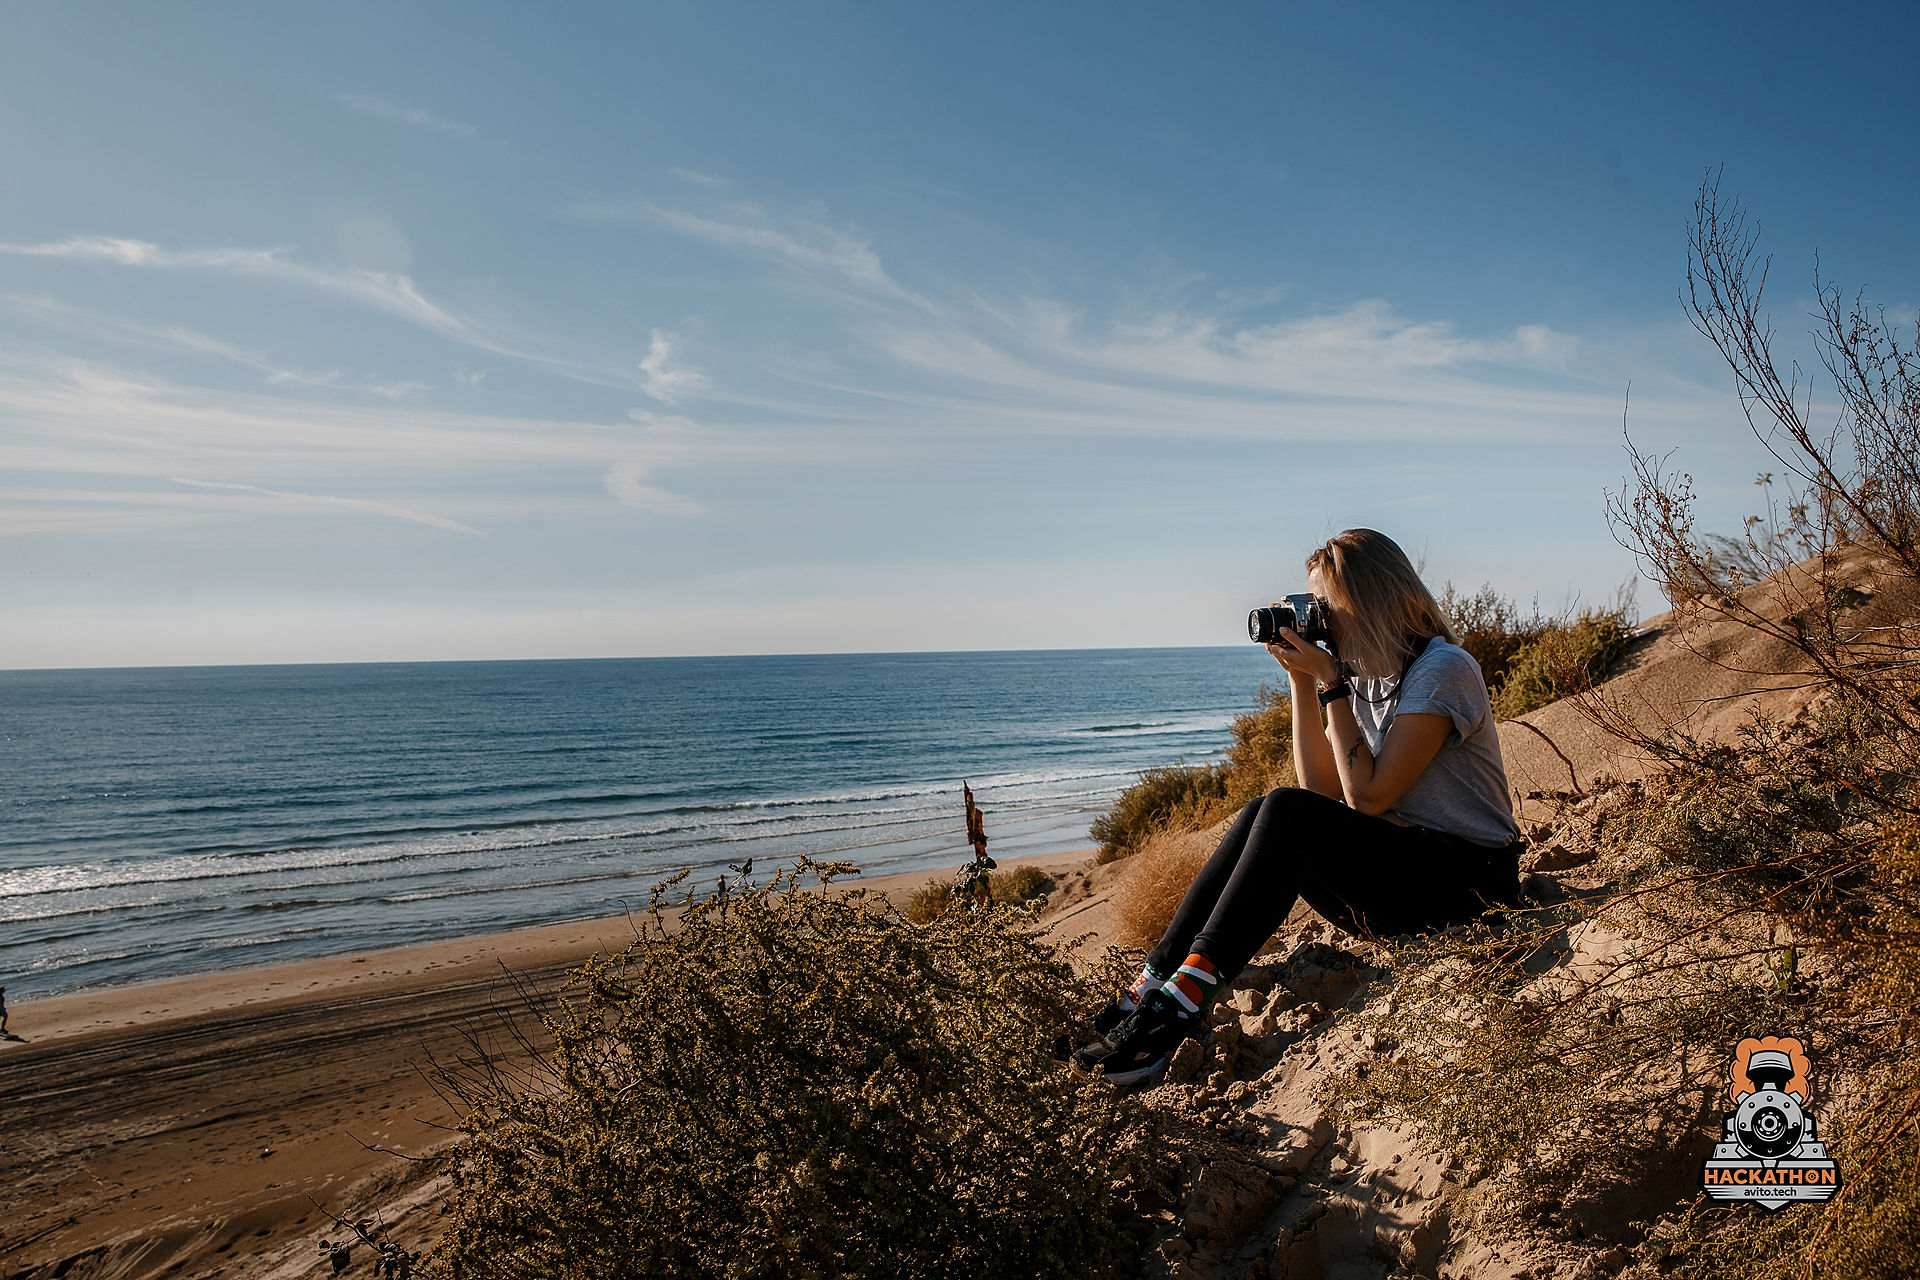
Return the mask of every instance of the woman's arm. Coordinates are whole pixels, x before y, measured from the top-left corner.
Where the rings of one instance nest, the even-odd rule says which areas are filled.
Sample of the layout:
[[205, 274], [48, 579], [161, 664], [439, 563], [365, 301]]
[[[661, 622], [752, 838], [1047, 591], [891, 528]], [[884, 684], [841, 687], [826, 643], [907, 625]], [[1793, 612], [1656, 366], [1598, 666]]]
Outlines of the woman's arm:
[[1344, 799], [1341, 781], [1322, 717], [1323, 713], [1317, 698], [1317, 686], [1314, 677], [1290, 669], [1293, 757], [1296, 774], [1302, 787], [1334, 799]]
[[1304, 787], [1343, 801], [1355, 810], [1372, 815], [1383, 814], [1395, 804], [1435, 756], [1454, 726], [1448, 716], [1419, 713], [1396, 714], [1386, 734], [1378, 760], [1367, 747], [1352, 710], [1350, 698], [1335, 700], [1323, 728], [1315, 681], [1332, 685], [1340, 672], [1331, 654], [1307, 643], [1288, 628], [1280, 628], [1283, 644], [1267, 646], [1288, 670], [1293, 683], [1295, 768]]
[[1454, 728], [1449, 716], [1421, 713], [1396, 714], [1388, 728], [1377, 759], [1367, 747], [1353, 713], [1350, 697], [1333, 702], [1328, 727], [1341, 796], [1352, 809], [1377, 816], [1391, 808], [1429, 765]]

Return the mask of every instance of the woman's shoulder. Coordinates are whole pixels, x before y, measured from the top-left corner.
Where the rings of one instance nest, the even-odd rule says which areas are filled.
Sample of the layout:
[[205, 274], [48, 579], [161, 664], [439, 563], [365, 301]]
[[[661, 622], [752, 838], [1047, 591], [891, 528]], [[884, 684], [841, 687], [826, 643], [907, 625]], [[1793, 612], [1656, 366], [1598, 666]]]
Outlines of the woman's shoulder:
[[1414, 682], [1444, 684], [1459, 680], [1470, 680], [1485, 688], [1484, 674], [1479, 664], [1469, 651], [1437, 635], [1430, 639], [1408, 669], [1406, 683], [1410, 684]]

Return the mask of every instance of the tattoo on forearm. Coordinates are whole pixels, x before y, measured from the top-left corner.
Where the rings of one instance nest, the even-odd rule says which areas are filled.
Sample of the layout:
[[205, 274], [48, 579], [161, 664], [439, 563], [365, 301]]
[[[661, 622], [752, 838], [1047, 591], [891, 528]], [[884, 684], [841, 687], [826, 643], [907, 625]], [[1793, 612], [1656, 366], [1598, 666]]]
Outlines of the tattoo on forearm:
[[1353, 766], [1357, 759], [1361, 744], [1357, 740], [1349, 749], [1347, 753], [1347, 762], [1350, 768]]

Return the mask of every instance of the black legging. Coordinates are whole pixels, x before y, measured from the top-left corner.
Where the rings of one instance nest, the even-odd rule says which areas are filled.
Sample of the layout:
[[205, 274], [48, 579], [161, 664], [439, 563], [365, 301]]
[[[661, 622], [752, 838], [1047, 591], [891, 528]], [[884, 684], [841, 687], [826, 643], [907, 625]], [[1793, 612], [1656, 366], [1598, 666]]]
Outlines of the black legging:
[[1496, 850], [1460, 838], [1363, 814], [1338, 800], [1301, 788], [1280, 788], [1247, 804], [1195, 879], [1147, 962], [1159, 973], [1172, 974], [1191, 952], [1207, 955], [1224, 979], [1236, 975], [1286, 918], [1300, 896], [1329, 921], [1350, 932], [1380, 935], [1423, 931], [1472, 921], [1491, 905], [1516, 903], [1519, 842]]

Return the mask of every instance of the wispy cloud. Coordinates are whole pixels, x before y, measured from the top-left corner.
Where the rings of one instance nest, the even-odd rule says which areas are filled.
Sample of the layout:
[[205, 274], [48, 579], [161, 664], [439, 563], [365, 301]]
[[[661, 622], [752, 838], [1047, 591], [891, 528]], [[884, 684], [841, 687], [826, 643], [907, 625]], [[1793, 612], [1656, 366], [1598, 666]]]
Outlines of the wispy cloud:
[[784, 265], [819, 282], [834, 284], [852, 296], [918, 305], [925, 301], [902, 288], [887, 274], [869, 238], [862, 233], [815, 220], [795, 219], [780, 226], [756, 205], [744, 203], [731, 206], [728, 213], [710, 215], [663, 207], [648, 201], [589, 201], [576, 202], [572, 211], [578, 216], [596, 219], [650, 223], [723, 248], [748, 252]]
[[33, 244], [0, 243], [0, 252], [20, 256], [91, 261], [141, 267], [197, 267], [242, 270], [270, 270], [279, 262], [284, 250], [228, 249], [171, 251], [149, 242], [125, 238], [100, 236], [74, 236], [62, 241]]
[[504, 338], [426, 298], [408, 275], [349, 267], [321, 267], [297, 260], [285, 246], [256, 249], [169, 249], [150, 242], [120, 237], [76, 236], [59, 241], [34, 244], [0, 243], [0, 254], [96, 263], [157, 270], [213, 270], [292, 284], [374, 309], [467, 346], [538, 365], [563, 376], [600, 385], [635, 387], [638, 379], [609, 370], [603, 371], [574, 359], [546, 355], [530, 349], [526, 344]]
[[[5, 532], [52, 528], [100, 532], [132, 527], [128, 510], [147, 510], [150, 523], [191, 523], [209, 517], [258, 519], [276, 510], [302, 507], [397, 519], [471, 535], [478, 530], [470, 512], [517, 511], [537, 501], [570, 501], [602, 489], [630, 508], [675, 516], [698, 514], [702, 505], [664, 488], [658, 474], [680, 466], [745, 457], [778, 457], [805, 444], [716, 430], [689, 419], [636, 411], [632, 419], [605, 421], [460, 412], [409, 404], [389, 406], [197, 387], [60, 356], [0, 348], [0, 473], [14, 478], [45, 477], [43, 485], [22, 483], [9, 500], [31, 505], [31, 522], [1, 521]], [[168, 483], [224, 495], [219, 504], [183, 503]], [[435, 510], [450, 501], [460, 504], [458, 516]], [[75, 477], [84, 477], [92, 489], [75, 489]]]
[[580, 205], [585, 215], [632, 220], [789, 269], [827, 305], [842, 309], [847, 340], [839, 354], [784, 366], [789, 383], [815, 394], [906, 412], [943, 429], [980, 424], [1047, 432], [1327, 439], [1515, 436], [1549, 433], [1568, 421], [1617, 417], [1619, 388], [1580, 377], [1578, 338], [1535, 322], [1492, 334], [1465, 335], [1450, 320], [1407, 318], [1385, 300], [1370, 299], [1277, 322], [1246, 323], [1231, 298], [1213, 307], [1165, 305], [1096, 318], [1084, 308], [1048, 298], [939, 297], [905, 286], [888, 271], [869, 235], [812, 217], [778, 220], [758, 206], [738, 202], [710, 212], [667, 208], [648, 202]]
[[678, 335], [656, 328], [651, 331], [649, 353], [638, 363], [643, 375], [642, 390], [655, 399], [671, 405], [685, 396], [707, 389], [708, 381], [702, 374], [679, 360], [674, 349]]
[[675, 178], [688, 184], [700, 186], [723, 186], [732, 185], [731, 180], [717, 175], [687, 167], [675, 166], [670, 171]]
[[619, 462], [609, 468], [604, 479], [605, 489], [625, 506], [665, 515], [688, 516], [699, 514], [704, 510], [703, 506], [691, 498], [645, 483], [649, 469], [646, 464], [635, 462]]
[[355, 268], [324, 268], [298, 262], [284, 246], [261, 249], [167, 249], [148, 241], [100, 236], [74, 236], [62, 241], [36, 244], [0, 243], [0, 254], [97, 262], [123, 266], [167, 270], [217, 270], [290, 282], [357, 301], [473, 345], [488, 345], [468, 324], [421, 296], [410, 277]]
[[115, 316], [105, 315], [44, 298], [3, 295], [0, 303], [46, 326], [56, 326], [71, 333], [141, 349], [180, 352], [212, 358], [253, 370], [271, 385], [328, 388], [375, 395], [394, 400], [414, 399], [427, 389], [427, 383], [349, 376], [338, 370], [313, 371], [284, 367], [259, 352], [239, 347], [190, 328], [174, 325], [148, 325]]
[[278, 490], [244, 483], [201, 480], [178, 477], [168, 477], [173, 483], [200, 488], [254, 494], [299, 507], [341, 507], [389, 517], [473, 536], [480, 536], [480, 530], [454, 520], [401, 506], [369, 499]]
[[355, 112], [438, 131], [471, 136], [476, 132], [471, 125], [446, 119], [424, 109], [400, 106], [373, 95], [346, 93], [337, 96], [337, 100]]

